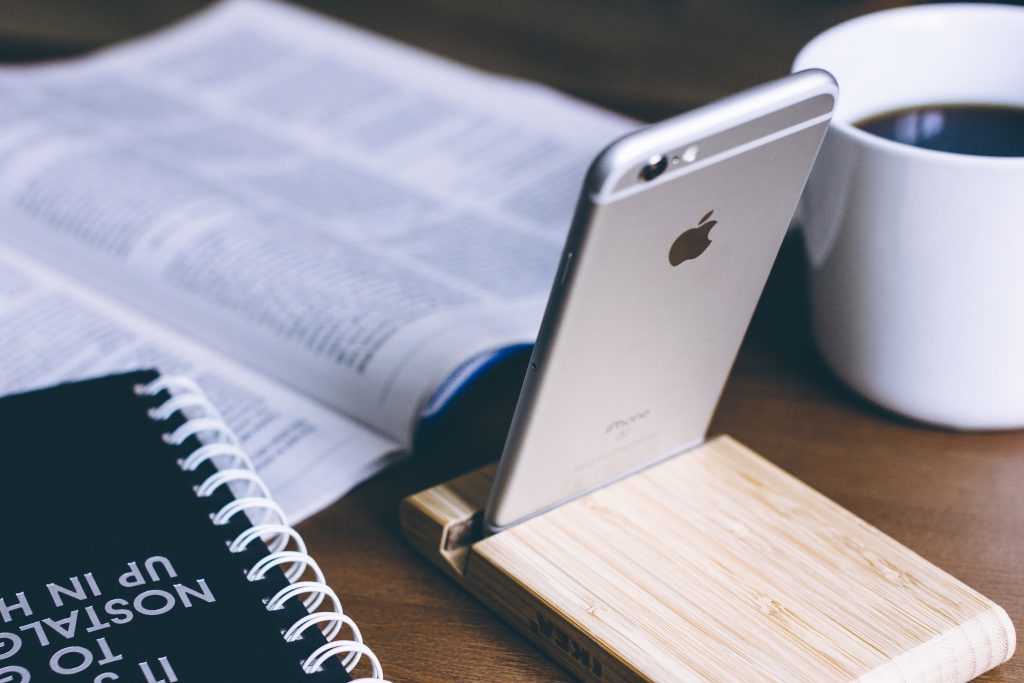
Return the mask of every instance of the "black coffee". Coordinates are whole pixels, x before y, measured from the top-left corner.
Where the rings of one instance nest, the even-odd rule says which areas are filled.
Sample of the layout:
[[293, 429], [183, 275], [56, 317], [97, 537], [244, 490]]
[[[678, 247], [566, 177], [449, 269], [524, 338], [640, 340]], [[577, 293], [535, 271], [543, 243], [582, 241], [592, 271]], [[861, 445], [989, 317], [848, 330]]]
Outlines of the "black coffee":
[[864, 130], [891, 140], [928, 149], [962, 154], [1005, 157], [1024, 157], [1024, 107], [988, 105], [931, 105], [888, 112], [854, 124]]

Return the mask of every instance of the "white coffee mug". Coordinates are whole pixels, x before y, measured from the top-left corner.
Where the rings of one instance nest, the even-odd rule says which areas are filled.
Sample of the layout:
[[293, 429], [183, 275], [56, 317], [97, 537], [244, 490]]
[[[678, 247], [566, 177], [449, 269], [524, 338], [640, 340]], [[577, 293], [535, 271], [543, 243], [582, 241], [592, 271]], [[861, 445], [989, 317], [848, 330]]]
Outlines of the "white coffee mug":
[[1005, 5], [941, 4], [882, 11], [843, 23], [814, 38], [796, 57], [794, 71], [818, 66], [834, 74], [841, 90], [835, 117], [805, 191], [799, 222], [805, 229], [814, 338], [826, 362], [844, 382], [877, 404], [922, 422], [962, 429], [995, 429], [1024, 427], [1024, 157], [985, 157], [928, 150], [878, 137], [855, 127], [853, 123], [899, 109], [932, 104], [990, 104], [1024, 106], [1024, 8]]

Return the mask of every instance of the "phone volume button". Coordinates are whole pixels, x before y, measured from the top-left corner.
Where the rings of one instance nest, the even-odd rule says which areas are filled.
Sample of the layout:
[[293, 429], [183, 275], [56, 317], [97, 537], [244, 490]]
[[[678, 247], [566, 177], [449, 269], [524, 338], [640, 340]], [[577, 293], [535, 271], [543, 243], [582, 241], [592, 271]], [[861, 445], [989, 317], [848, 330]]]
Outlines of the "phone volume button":
[[562, 270], [561, 275], [559, 281], [559, 285], [563, 285], [565, 281], [570, 268], [573, 255], [572, 251], [567, 252], [562, 266]]

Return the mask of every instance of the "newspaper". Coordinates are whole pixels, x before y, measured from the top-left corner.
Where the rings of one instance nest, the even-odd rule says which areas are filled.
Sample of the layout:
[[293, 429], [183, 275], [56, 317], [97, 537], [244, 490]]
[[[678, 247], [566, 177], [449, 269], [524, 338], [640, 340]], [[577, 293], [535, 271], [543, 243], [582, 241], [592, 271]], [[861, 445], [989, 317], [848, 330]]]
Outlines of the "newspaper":
[[257, 458], [261, 472], [294, 519], [314, 513], [405, 451], [427, 399], [467, 362], [534, 339], [583, 176], [595, 152], [636, 124], [536, 85], [473, 70], [300, 9], [264, 0], [229, 0], [162, 32], [73, 61], [0, 70], [0, 298], [0, 348], [12, 349], [0, 363], [0, 393], [147, 364], [193, 373], [221, 406]]

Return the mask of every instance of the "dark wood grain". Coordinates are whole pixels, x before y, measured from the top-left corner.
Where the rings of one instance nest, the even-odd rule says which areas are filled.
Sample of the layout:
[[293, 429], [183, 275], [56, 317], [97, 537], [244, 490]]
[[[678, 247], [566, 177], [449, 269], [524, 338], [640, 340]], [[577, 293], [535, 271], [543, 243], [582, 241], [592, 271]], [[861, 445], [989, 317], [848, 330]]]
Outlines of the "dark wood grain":
[[[1004, 606], [1020, 631], [1024, 620], [1024, 432], [979, 434], [951, 433], [912, 424], [869, 405], [838, 383], [822, 366], [809, 339], [800, 243], [792, 239], [784, 248], [719, 408], [712, 431], [730, 434]], [[512, 3], [495, 0], [312, 0], [311, 5], [361, 25], [481, 67], [544, 82], [590, 100], [648, 120], [675, 113], [785, 72], [799, 47], [816, 33], [841, 19], [902, 2], [851, 0], [634, 0], [518, 0]], [[314, 553], [394, 681], [487, 683], [571, 680], [568, 676], [413, 553], [400, 538], [395, 511], [400, 498], [466, 470], [495, 455], [523, 361], [516, 358], [456, 408], [446, 429], [420, 435], [414, 457], [362, 487], [300, 527]], [[0, 6], [0, 59], [22, 60], [73, 54], [149, 30], [205, 4], [200, 0], [165, 0], [131, 4], [115, 0], [21, 0]], [[1020, 656], [984, 678], [990, 681], [1024, 680]]]

